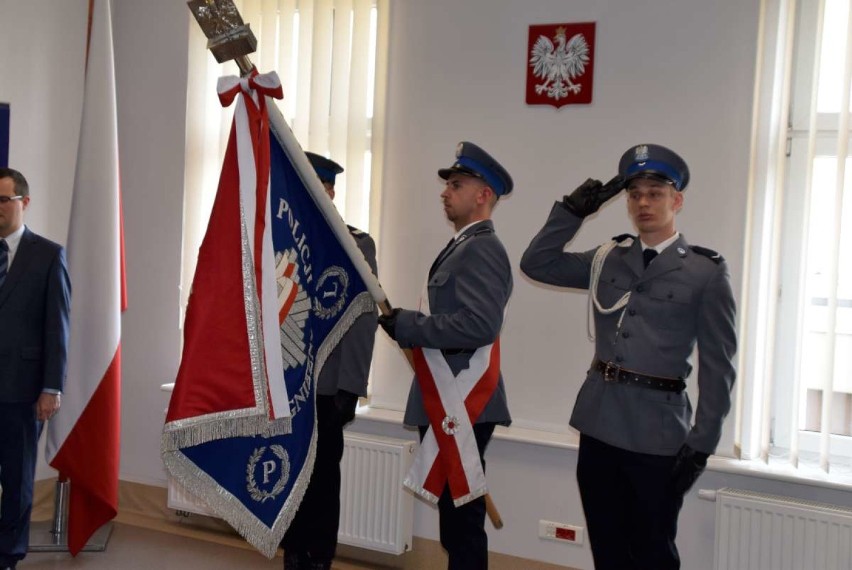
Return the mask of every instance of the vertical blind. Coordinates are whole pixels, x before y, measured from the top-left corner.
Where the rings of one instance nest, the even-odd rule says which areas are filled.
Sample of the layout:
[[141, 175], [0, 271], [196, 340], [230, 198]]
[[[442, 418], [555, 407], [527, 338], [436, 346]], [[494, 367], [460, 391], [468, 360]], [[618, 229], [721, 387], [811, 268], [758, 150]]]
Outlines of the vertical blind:
[[[277, 71], [282, 81], [284, 100], [276, 102], [303, 148], [331, 158], [345, 167], [345, 174], [337, 179], [335, 203], [343, 218], [350, 224], [372, 233], [375, 238], [381, 171], [384, 98], [389, 0], [235, 0], [244, 20], [258, 39], [257, 52], [249, 56], [260, 72]], [[186, 159], [181, 290], [181, 323], [195, 269], [197, 254], [212, 206], [233, 110], [221, 108], [216, 95], [216, 82], [220, 76], [239, 74], [234, 63], [218, 64], [206, 49], [206, 39], [196, 23], [191, 21], [189, 38]]]
[[[762, 45], [756, 100], [771, 110], [762, 114], [757, 106], [753, 150], [752, 194], [757, 196], [750, 205], [752, 226], [745, 270], [757, 273], [746, 278], [742, 345], [748, 352], [742, 356], [737, 415], [736, 448], [743, 457], [779, 461], [791, 469], [813, 468], [828, 474], [834, 462], [852, 463], [852, 378], [852, 182], [849, 169], [850, 91], [852, 84], [852, 12], [849, 0], [766, 0], [763, 13], [774, 20], [763, 30]], [[760, 65], [772, 66], [772, 73], [761, 73]], [[761, 97], [760, 89], [774, 91], [773, 96]]]

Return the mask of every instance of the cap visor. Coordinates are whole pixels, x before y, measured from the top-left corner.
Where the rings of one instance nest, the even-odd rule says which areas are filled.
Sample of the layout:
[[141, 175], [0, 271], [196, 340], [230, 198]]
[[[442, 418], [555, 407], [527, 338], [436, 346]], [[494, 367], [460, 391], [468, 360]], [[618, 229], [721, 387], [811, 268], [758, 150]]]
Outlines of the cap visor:
[[441, 169], [438, 172], [439, 177], [446, 180], [453, 174], [460, 174], [481, 179], [484, 177], [477, 172], [466, 168], [454, 166], [453, 167]]
[[649, 179], [669, 184], [676, 186], [673, 180], [672, 181], [669, 177], [657, 172], [653, 171], [642, 171], [629, 176], [625, 180], [625, 185], [633, 180], [638, 179]]

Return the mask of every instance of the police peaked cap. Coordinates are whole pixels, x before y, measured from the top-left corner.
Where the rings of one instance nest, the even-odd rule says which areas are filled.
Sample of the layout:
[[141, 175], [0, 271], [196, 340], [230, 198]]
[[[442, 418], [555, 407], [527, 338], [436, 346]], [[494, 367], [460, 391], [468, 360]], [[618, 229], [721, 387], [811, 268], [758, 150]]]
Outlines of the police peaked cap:
[[513, 181], [507, 170], [485, 151], [474, 143], [463, 141], [458, 144], [456, 151], [456, 158], [454, 163], [451, 167], [438, 170], [438, 175], [445, 180], [455, 173], [476, 177], [486, 182], [498, 196], [508, 195], [513, 190]]
[[334, 161], [311, 152], [305, 152], [305, 153], [321, 181], [325, 183], [335, 184], [336, 175], [344, 172], [344, 168]]
[[689, 181], [690, 175], [686, 162], [675, 152], [663, 146], [654, 144], [639, 144], [626, 151], [622, 156], [619, 163], [619, 174], [625, 178], [625, 184], [636, 178], [652, 178], [671, 184], [679, 191], [684, 191]]

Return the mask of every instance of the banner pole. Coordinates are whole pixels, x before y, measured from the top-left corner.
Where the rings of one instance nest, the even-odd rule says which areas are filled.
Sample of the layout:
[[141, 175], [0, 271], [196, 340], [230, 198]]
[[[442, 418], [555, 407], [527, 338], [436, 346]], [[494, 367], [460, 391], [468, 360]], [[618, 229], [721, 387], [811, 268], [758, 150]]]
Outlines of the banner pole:
[[[383, 315], [390, 314], [392, 307], [383, 289], [358, 248], [345, 223], [322, 187], [308, 160], [277, 106], [273, 103], [267, 105], [271, 129], [283, 146], [287, 147], [296, 168], [324, 217], [343, 246]], [[205, 0], [188, 0], [187, 4], [208, 40], [208, 48], [219, 63], [234, 60], [243, 76], [250, 74], [255, 67], [247, 56], [256, 51], [257, 41], [248, 24], [244, 23], [232, 0], [220, 0], [215, 3]], [[496, 529], [500, 529], [503, 525], [500, 515], [489, 494], [485, 494], [487, 515]], [[404, 353], [410, 365], [414, 368], [412, 351], [405, 348]]]

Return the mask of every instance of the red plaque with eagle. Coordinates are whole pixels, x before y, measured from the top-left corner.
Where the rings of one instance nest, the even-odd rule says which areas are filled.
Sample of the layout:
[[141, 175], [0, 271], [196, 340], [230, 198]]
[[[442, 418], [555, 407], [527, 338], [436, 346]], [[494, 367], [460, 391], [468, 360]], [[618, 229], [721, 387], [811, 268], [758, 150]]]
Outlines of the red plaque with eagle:
[[594, 63], [595, 21], [586, 23], [533, 25], [529, 29], [526, 102], [531, 105], [552, 105], [558, 108], [570, 104], [589, 104], [592, 100], [593, 75]]

